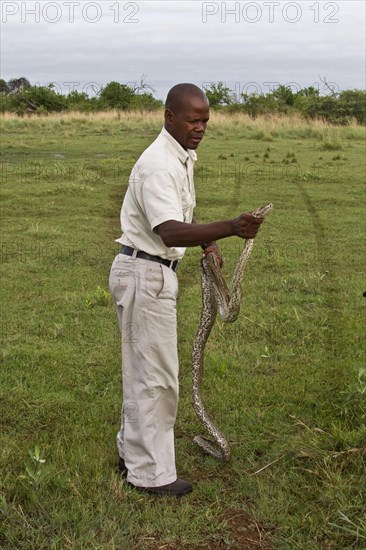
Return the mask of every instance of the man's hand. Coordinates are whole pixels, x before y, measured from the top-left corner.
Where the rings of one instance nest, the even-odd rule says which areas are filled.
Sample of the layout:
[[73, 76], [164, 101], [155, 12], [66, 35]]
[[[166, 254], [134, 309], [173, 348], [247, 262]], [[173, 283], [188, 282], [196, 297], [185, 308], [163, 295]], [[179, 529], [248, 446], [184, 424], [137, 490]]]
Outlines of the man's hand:
[[255, 217], [249, 212], [243, 213], [232, 221], [233, 227], [233, 232], [236, 236], [247, 239], [252, 239], [256, 236], [264, 218], [259, 218]]

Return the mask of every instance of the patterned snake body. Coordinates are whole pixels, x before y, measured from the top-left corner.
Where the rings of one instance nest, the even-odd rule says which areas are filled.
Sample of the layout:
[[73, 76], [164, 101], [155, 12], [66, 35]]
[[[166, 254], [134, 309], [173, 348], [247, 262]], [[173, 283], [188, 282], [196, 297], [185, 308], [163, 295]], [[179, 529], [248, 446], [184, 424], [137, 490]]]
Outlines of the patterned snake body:
[[[221, 460], [229, 461], [231, 453], [229, 443], [221, 432], [214, 424], [205, 410], [201, 396], [201, 385], [204, 363], [204, 352], [205, 346], [217, 316], [218, 310], [223, 322], [234, 322], [239, 315], [242, 292], [241, 286], [244, 270], [252, 250], [253, 244], [253, 239], [247, 239], [242, 252], [236, 265], [232, 279], [230, 292], [223, 277], [215, 254], [209, 253], [201, 259], [202, 308], [200, 322], [194, 340], [192, 355], [193, 382], [192, 387], [193, 405], [197, 415], [215, 441], [215, 443], [201, 436], [197, 436], [193, 439], [205, 452]], [[255, 210], [252, 215], [259, 218], [267, 216], [272, 210], [271, 203]]]

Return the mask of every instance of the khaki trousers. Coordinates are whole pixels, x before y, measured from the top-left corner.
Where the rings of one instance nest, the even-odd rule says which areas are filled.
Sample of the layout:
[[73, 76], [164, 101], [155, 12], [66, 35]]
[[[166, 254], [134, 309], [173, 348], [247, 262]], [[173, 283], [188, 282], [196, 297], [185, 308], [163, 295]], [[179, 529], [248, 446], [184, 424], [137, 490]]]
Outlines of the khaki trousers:
[[169, 268], [161, 264], [147, 260], [118, 254], [111, 267], [109, 285], [116, 306], [119, 325], [122, 338], [122, 371], [123, 397], [121, 427], [117, 437], [118, 453], [125, 461], [128, 472], [127, 480], [137, 486], [150, 487], [165, 485], [176, 480], [174, 440], [174, 429], [178, 400], [178, 366], [176, 316], [176, 302], [178, 287], [176, 274]]

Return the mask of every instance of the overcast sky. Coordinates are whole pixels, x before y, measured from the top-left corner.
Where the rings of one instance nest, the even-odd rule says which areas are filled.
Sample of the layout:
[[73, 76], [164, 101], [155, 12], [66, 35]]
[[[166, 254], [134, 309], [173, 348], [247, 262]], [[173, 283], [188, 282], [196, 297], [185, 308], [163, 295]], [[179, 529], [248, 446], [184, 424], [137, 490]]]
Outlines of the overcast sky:
[[155, 96], [164, 99], [169, 88], [179, 82], [192, 82], [200, 86], [213, 82], [222, 81], [235, 92], [268, 92], [274, 83], [291, 84], [294, 88], [319, 84], [321, 93], [325, 93], [319, 75], [340, 89], [365, 89], [365, 0], [313, 1], [281, 1], [209, 2], [177, 0], [123, 2], [116, 0], [2, 1], [1, 6], [1, 76], [6, 80], [24, 75], [33, 84], [47, 84], [54, 81], [64, 93], [73, 88], [90, 92], [113, 80], [123, 83], [137, 82], [143, 74], [156, 91]]

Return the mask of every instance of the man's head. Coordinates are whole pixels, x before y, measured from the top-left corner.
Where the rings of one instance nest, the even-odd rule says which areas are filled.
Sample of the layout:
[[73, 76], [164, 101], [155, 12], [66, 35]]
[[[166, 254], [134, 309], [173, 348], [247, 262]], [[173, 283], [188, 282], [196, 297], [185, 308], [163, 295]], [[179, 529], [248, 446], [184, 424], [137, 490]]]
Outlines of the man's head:
[[209, 102], [202, 90], [193, 84], [185, 83], [175, 85], [169, 92], [165, 104], [165, 128], [180, 145], [185, 149], [196, 149], [204, 135], [209, 118]]

